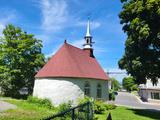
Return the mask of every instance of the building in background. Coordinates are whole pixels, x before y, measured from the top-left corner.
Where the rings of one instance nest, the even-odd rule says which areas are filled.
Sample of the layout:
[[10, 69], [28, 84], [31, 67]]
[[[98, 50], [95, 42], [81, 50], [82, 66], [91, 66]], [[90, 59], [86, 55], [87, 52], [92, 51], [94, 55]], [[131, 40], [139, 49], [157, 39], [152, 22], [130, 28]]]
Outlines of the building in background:
[[93, 42], [92, 41], [92, 37], [90, 33], [90, 24], [88, 20], [87, 27], [87, 32], [85, 37], [85, 41], [84, 48], [82, 49], [76, 47], [69, 44], [65, 41], [61, 48], [57, 51], [41, 70], [36, 74], [35, 78], [35, 82], [34, 86], [33, 95], [34, 96], [41, 98], [47, 98], [51, 100], [51, 101], [54, 105], [58, 105], [65, 102], [72, 101], [76, 103], [79, 98], [83, 98], [85, 95], [91, 97], [95, 99], [106, 100], [108, 100], [109, 95], [108, 94], [108, 77], [97, 61], [94, 55], [92, 46]]
[[160, 103], [160, 78], [158, 81], [158, 84], [153, 86], [152, 82], [150, 81], [152, 80], [147, 80], [146, 84], [143, 84], [139, 85], [139, 94], [142, 99], [142, 100], [150, 102], [153, 102]]

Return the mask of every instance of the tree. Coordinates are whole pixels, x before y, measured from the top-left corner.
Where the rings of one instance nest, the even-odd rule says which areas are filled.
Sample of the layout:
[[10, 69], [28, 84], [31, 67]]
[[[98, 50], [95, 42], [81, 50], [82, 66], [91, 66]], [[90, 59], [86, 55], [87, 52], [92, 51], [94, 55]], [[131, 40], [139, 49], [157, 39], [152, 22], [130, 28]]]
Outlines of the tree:
[[122, 82], [123, 88], [124, 88], [128, 91], [131, 91], [133, 86], [135, 85], [135, 79], [132, 77], [125, 77]]
[[138, 86], [139, 85], [135, 84], [131, 87], [131, 91], [138, 91], [139, 89], [138, 90]]
[[44, 56], [41, 52], [42, 45], [42, 41], [41, 40], [37, 40], [32, 34], [28, 34], [25, 32], [20, 29], [22, 28], [16, 27], [10, 24], [10, 25], [5, 26], [7, 27], [3, 30], [3, 35], [4, 35], [0, 40], [0, 86], [2, 91], [4, 95], [13, 97], [17, 97], [21, 94], [19, 94], [19, 90], [24, 87], [27, 87], [30, 95], [32, 91], [34, 83], [34, 77], [38, 69], [39, 69], [43, 66], [44, 62]]
[[140, 84], [142, 83], [146, 83], [147, 78], [148, 79], [152, 79], [151, 80], [153, 84], [157, 84], [158, 78], [160, 78], [160, 0], [120, 0], [123, 4], [123, 8], [119, 16], [121, 21], [121, 24], [123, 24], [123, 28], [124, 32], [128, 35], [127, 39], [125, 43], [125, 52], [123, 56], [119, 61], [118, 63], [120, 68], [124, 69], [136, 79], [136, 83]]
[[119, 80], [117, 80], [114, 78], [110, 78], [111, 84], [111, 88], [115, 90], [116, 91], [118, 91], [120, 89], [120, 85], [118, 81]]

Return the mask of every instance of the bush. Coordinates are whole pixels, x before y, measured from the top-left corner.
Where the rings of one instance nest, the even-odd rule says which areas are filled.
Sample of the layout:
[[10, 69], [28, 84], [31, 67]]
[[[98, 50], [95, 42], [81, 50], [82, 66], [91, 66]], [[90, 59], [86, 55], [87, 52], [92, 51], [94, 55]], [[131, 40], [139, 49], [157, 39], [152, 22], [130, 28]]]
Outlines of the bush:
[[[90, 106], [93, 107], [93, 99], [91, 97], [85, 96], [83, 97], [85, 98], [79, 98], [78, 101], [78, 105], [81, 105], [85, 103], [90, 102], [91, 103]], [[77, 118], [81, 119], [82, 120], [86, 120], [86, 112], [85, 114], [86, 108], [87, 106], [83, 107], [78, 108], [78, 110], [80, 113], [81, 114], [78, 113], [76, 114]], [[91, 107], [90, 110], [92, 110]], [[93, 116], [94, 118], [94, 115]]]
[[108, 104], [102, 101], [95, 100], [94, 105], [94, 113], [98, 114], [102, 114], [105, 110], [111, 110], [116, 108], [116, 105], [112, 104]]
[[95, 100], [94, 103], [94, 113], [98, 114], [102, 114], [105, 110], [104, 102], [102, 101]]
[[115, 95], [114, 90], [111, 89], [109, 92], [109, 100], [115, 100]]
[[131, 91], [138, 91], [138, 85], [136, 84], [131, 87]]
[[116, 105], [112, 104], [104, 104], [106, 110], [111, 110], [116, 108]]
[[93, 101], [92, 98], [91, 98], [87, 96], [83, 97], [85, 98], [79, 98], [78, 100], [78, 104], [80, 104], [78, 105], [83, 104], [87, 102], [92, 102]]
[[[99, 100], [95, 100], [94, 103], [93, 108], [94, 106], [94, 113], [97, 114], [101, 114], [106, 110], [111, 110], [116, 108], [116, 105], [112, 104], [108, 104], [104, 102]], [[83, 99], [79, 99], [79, 104], [81, 104], [85, 103], [89, 101], [92, 102], [93, 100], [92, 99], [88, 97], [84, 97]], [[114, 95], [114, 92], [113, 93]]]
[[68, 101], [68, 103], [63, 103], [58, 106], [58, 112], [62, 112], [71, 108], [72, 106], [72, 101]]
[[52, 105], [52, 104], [50, 100], [48, 99], [41, 99], [36, 97], [30, 96], [27, 98], [27, 100], [30, 104], [31, 103], [35, 104], [39, 106], [42, 106], [47, 108], [52, 109], [55, 107], [53, 106]]

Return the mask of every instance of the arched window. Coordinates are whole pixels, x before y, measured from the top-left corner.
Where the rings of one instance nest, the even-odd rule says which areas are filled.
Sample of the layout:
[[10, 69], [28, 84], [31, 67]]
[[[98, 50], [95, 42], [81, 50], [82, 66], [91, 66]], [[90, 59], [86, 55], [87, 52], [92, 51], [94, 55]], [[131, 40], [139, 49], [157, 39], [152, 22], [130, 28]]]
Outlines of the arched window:
[[89, 82], [85, 82], [84, 89], [84, 95], [89, 96], [90, 96], [90, 86]]
[[101, 84], [98, 84], [97, 87], [97, 98], [102, 98], [102, 89]]

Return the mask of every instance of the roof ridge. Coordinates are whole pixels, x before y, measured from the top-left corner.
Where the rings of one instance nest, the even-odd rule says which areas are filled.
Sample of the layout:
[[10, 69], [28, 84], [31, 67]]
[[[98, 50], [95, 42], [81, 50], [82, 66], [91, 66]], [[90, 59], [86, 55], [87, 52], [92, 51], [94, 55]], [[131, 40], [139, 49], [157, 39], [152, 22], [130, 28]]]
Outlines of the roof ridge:
[[66, 44], [74, 48], [81, 50], [84, 50], [80, 48], [72, 45], [73, 44], [65, 43]]
[[72, 47], [73, 48], [74, 48], [81, 51], [82, 53], [83, 54], [90, 58], [94, 59], [96, 58], [91, 57], [85, 52], [83, 51], [85, 50], [78, 47], [71, 45], [73, 44], [65, 43], [66, 44]]

